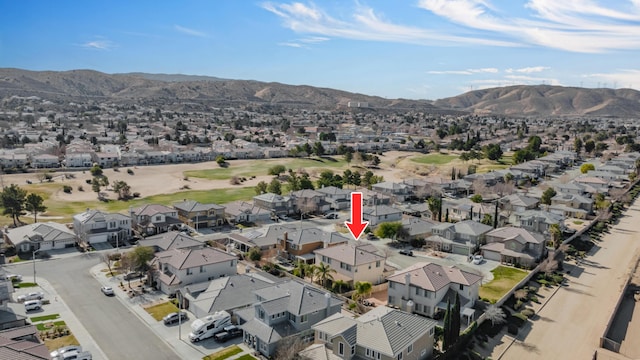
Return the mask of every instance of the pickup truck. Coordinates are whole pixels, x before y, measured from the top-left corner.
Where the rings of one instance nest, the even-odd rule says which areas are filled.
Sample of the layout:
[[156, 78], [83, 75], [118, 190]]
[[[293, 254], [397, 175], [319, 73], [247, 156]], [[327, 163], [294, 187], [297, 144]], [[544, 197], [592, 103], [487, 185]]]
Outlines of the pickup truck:
[[234, 325], [230, 325], [232, 326], [225, 327], [222, 332], [220, 332], [214, 335], [214, 340], [217, 342], [225, 342], [233, 338], [237, 337], [242, 336], [243, 332], [242, 329], [239, 328]]

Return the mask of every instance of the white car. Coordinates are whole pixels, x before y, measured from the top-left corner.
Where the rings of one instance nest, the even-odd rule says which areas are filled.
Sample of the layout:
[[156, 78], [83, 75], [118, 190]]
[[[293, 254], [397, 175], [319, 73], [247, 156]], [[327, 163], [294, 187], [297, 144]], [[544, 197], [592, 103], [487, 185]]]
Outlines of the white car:
[[53, 359], [60, 358], [64, 353], [74, 351], [82, 351], [82, 347], [78, 345], [72, 345], [68, 346], [62, 347], [50, 353], [50, 355]]
[[44, 297], [44, 293], [40, 292], [29, 292], [29, 293], [18, 296], [17, 299], [18, 302], [22, 302], [30, 300], [42, 300]]
[[108, 296], [112, 296], [115, 295], [113, 288], [109, 286], [103, 286], [102, 285], [101, 290], [104, 294]]
[[4, 276], [5, 279], [14, 282], [18, 282], [22, 281], [22, 275], [16, 274], [6, 274], [8, 275]]
[[483, 261], [483, 256], [481, 255], [474, 255], [473, 258], [472, 262], [477, 265], [481, 264]]

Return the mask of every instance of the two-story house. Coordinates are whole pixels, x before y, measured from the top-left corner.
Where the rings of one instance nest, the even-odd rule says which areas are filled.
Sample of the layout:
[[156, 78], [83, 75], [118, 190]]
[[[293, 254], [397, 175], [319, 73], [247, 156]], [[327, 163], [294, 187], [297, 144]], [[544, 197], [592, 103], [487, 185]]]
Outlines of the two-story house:
[[507, 195], [498, 200], [500, 208], [508, 214], [515, 212], [519, 212], [527, 210], [532, 210], [537, 208], [539, 203], [539, 199], [521, 194], [515, 194]]
[[303, 341], [313, 341], [314, 333], [311, 327], [320, 321], [332, 315], [340, 312], [343, 301], [328, 292], [296, 280], [291, 280], [277, 284], [253, 291], [255, 302], [253, 307], [237, 311], [235, 313], [244, 332], [244, 341], [263, 355], [267, 357], [273, 356], [281, 340], [291, 337], [299, 338]]
[[370, 226], [375, 226], [381, 223], [386, 222], [392, 222], [401, 221], [402, 217], [402, 210], [386, 205], [375, 205], [371, 206], [364, 206], [362, 216], [365, 221], [368, 221]]
[[566, 217], [585, 218], [588, 214], [592, 213], [594, 200], [586, 196], [576, 194], [558, 193], [551, 199], [551, 205], [547, 208], [551, 212], [562, 214]]
[[527, 210], [525, 211], [513, 213], [510, 217], [509, 222], [514, 226], [523, 228], [529, 231], [549, 235], [549, 227], [554, 224], [558, 224], [561, 230], [565, 230], [564, 219], [564, 215], [542, 210]]
[[47, 154], [39, 154], [31, 156], [31, 167], [36, 169], [39, 168], [56, 168], [60, 167], [60, 160], [57, 155]]
[[465, 220], [457, 223], [442, 223], [437, 225], [432, 228], [432, 236], [425, 239], [428, 246], [443, 251], [466, 255], [472, 254], [484, 241], [484, 235], [492, 229], [492, 227], [473, 220]]
[[138, 244], [141, 246], [147, 246], [153, 248], [154, 252], [158, 252], [173, 249], [192, 249], [204, 247], [204, 243], [195, 239], [189, 235], [178, 231], [170, 231], [168, 232], [162, 233], [150, 236], [140, 240]]
[[32, 252], [36, 250], [50, 250], [74, 247], [77, 241], [76, 234], [66, 226], [59, 223], [48, 222], [44, 223], [34, 223], [11, 229], [6, 229], [3, 233], [4, 240], [14, 245], [18, 252]]
[[278, 247], [281, 257], [287, 258], [296, 261], [300, 260], [311, 264], [315, 258], [314, 250], [322, 248], [336, 246], [340, 244], [346, 244], [350, 239], [337, 232], [328, 232], [315, 228], [304, 229], [284, 232], [278, 239]]
[[325, 200], [326, 196], [324, 193], [309, 189], [304, 189], [298, 191], [292, 192], [290, 196], [296, 211], [302, 214], [319, 214], [327, 212], [331, 209], [331, 204]]
[[214, 227], [223, 225], [225, 221], [225, 207], [214, 203], [203, 204], [193, 200], [186, 200], [173, 204], [174, 209], [176, 209], [178, 214], [178, 218], [184, 223], [196, 229]]
[[485, 236], [486, 244], [481, 247], [482, 254], [485, 259], [499, 261], [504, 263], [531, 267], [545, 255], [545, 238], [540, 234], [536, 233], [532, 233], [523, 228], [511, 227], [502, 227], [490, 231]]
[[231, 254], [212, 248], [184, 249], [173, 249], [156, 253], [154, 258], [151, 263], [153, 269], [155, 269], [155, 277], [157, 281], [159, 289], [166, 294], [174, 294], [178, 288], [186, 285], [208, 281], [221, 277], [233, 275], [237, 273], [237, 257]]
[[311, 345], [299, 353], [301, 359], [314, 360], [320, 360], [339, 359], [346, 360], [355, 359], [392, 360], [412, 359], [423, 360], [431, 357], [433, 349], [436, 321], [400, 310], [387, 307], [377, 307], [366, 313], [356, 318], [342, 313], [335, 314], [321, 321], [313, 326], [315, 333], [315, 344]]
[[467, 316], [467, 321], [472, 319], [468, 317], [473, 315], [472, 307], [477, 299], [482, 276], [460, 269], [455, 266], [444, 266], [432, 263], [421, 262], [415, 264], [388, 277], [388, 304], [400, 307], [415, 313], [433, 317], [436, 313], [446, 310], [447, 302], [454, 303], [456, 292], [459, 296], [462, 316]]
[[348, 243], [344, 244], [315, 250], [315, 264], [323, 263], [328, 265], [336, 271], [333, 275], [334, 280], [340, 280], [344, 281], [352, 286], [358, 282], [368, 282], [372, 284], [379, 284], [383, 282], [385, 274], [385, 261], [386, 257], [378, 253], [377, 248], [371, 244]]
[[132, 223], [132, 228], [140, 233], [148, 235], [152, 235], [169, 231], [170, 228], [182, 223], [178, 217], [178, 213], [176, 209], [164, 205], [156, 204], [147, 204], [135, 209], [131, 209], [130, 212]]
[[398, 183], [387, 181], [372, 185], [372, 190], [375, 192], [386, 195], [392, 198], [396, 201], [402, 203], [413, 195], [411, 192], [411, 187], [403, 183]]
[[271, 219], [271, 212], [254, 204], [253, 202], [241, 201], [236, 201], [225, 204], [225, 214], [228, 223], [233, 224], [267, 222]]
[[77, 237], [79, 242], [90, 244], [105, 242], [109, 242], [116, 247], [130, 239], [131, 235], [131, 220], [129, 216], [117, 213], [108, 213], [97, 210], [89, 209], [82, 213], [74, 215], [73, 220], [73, 230]]
[[348, 208], [350, 205], [350, 195], [351, 191], [333, 186], [318, 188], [316, 191], [321, 193], [325, 195], [325, 201], [329, 202], [332, 209], [339, 210]]
[[293, 204], [293, 201], [291, 197], [284, 197], [280, 195], [272, 193], [265, 193], [253, 197], [254, 204], [259, 207], [263, 208], [270, 211], [273, 216], [284, 215], [289, 215], [294, 213], [295, 211]]

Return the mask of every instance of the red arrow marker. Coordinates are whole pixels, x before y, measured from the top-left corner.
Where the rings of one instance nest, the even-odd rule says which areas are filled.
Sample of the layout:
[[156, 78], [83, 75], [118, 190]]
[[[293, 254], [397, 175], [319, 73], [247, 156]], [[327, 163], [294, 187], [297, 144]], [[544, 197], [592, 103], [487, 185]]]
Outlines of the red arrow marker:
[[345, 223], [354, 239], [358, 240], [360, 236], [369, 224], [369, 222], [363, 222], [362, 213], [362, 192], [351, 192], [351, 222], [345, 220]]

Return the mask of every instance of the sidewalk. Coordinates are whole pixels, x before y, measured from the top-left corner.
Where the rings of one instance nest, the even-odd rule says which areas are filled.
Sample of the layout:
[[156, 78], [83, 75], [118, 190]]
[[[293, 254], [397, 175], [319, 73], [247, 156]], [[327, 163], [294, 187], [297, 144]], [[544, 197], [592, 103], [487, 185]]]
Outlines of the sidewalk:
[[[111, 286], [114, 290], [115, 296], [157, 335], [161, 339], [167, 343], [183, 359], [200, 359], [205, 356], [216, 352], [225, 347], [235, 344], [242, 348], [243, 352], [231, 358], [232, 359], [247, 354], [252, 354], [255, 350], [248, 348], [240, 338], [240, 343], [230, 342], [223, 344], [214, 343], [213, 341], [203, 341], [195, 345], [190, 342], [188, 338], [191, 323], [196, 317], [185, 309], [190, 318], [179, 326], [176, 324], [169, 326], [164, 325], [162, 321], [157, 321], [142, 307], [147, 305], [156, 304], [169, 301], [169, 298], [164, 294], [158, 291], [131, 297], [126, 293], [120, 289], [119, 284], [121, 280], [118, 276], [114, 277], [107, 277], [105, 272], [101, 271], [106, 266], [103, 264], [99, 264], [90, 269], [91, 275], [98, 280], [101, 284]], [[125, 285], [126, 281], [122, 280]]]
[[[25, 315], [30, 320], [31, 317], [55, 314], [59, 314], [60, 318], [55, 320], [60, 320], [64, 321], [69, 329], [83, 348], [83, 350], [90, 351], [94, 360], [108, 360], [106, 356], [99, 347], [95, 341], [80, 322], [62, 299], [58, 296], [56, 291], [46, 279], [38, 276], [38, 286], [29, 288], [16, 289], [13, 295], [14, 299], [18, 296], [25, 293], [36, 291], [42, 291], [45, 295], [45, 300], [49, 300], [50, 304], [42, 306], [44, 311], [25, 314], [24, 306], [20, 303], [13, 302], [8, 305], [16, 314]], [[50, 349], [51, 351], [56, 349]]]

